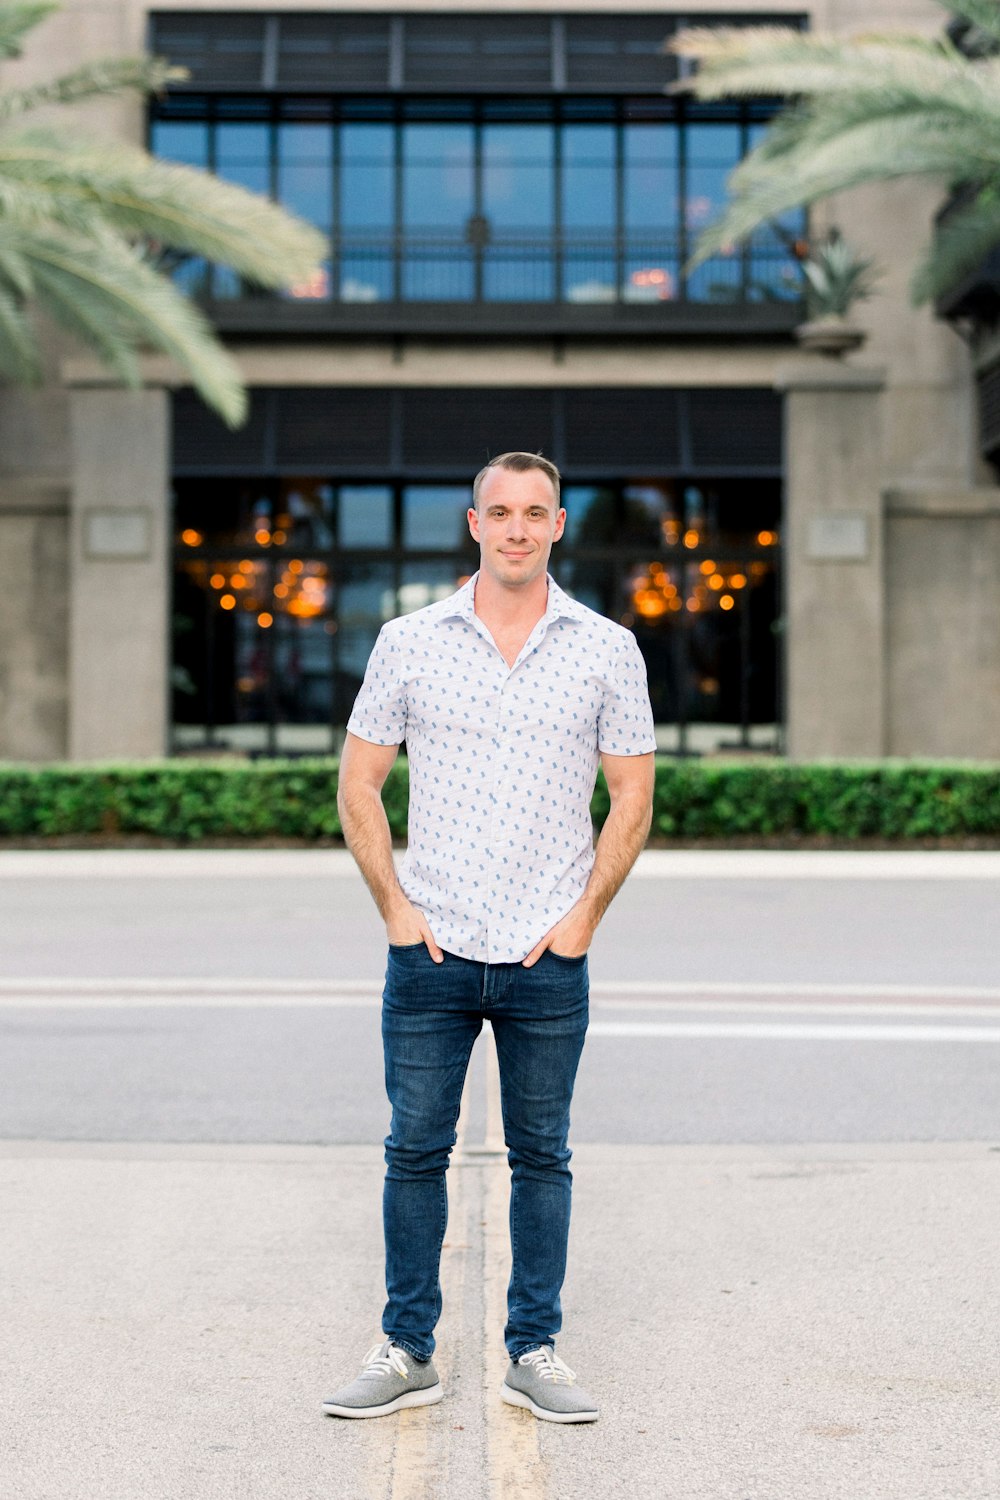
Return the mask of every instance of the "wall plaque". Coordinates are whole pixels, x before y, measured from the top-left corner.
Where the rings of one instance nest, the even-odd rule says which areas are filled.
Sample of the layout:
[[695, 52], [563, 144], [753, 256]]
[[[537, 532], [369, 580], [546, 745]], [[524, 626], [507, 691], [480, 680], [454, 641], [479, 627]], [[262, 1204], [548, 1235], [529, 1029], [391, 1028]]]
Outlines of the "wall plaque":
[[862, 513], [836, 512], [807, 518], [806, 556], [809, 560], [850, 561], [863, 561], [869, 558], [869, 526], [868, 517]]
[[150, 512], [144, 509], [130, 510], [88, 510], [84, 516], [84, 551], [88, 558], [140, 559], [149, 557], [151, 548]]

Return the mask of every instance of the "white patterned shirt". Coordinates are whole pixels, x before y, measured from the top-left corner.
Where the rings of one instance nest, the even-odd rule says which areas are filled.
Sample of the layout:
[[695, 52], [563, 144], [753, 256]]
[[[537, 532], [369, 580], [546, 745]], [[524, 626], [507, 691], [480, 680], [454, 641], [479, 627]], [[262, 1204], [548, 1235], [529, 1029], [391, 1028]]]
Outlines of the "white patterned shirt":
[[408, 847], [397, 874], [406, 897], [423, 913], [440, 948], [466, 958], [491, 963], [520, 962], [581, 897], [594, 861], [593, 828], [589, 810], [601, 752], [622, 756], [649, 753], [656, 748], [644, 661], [632, 632], [572, 599], [549, 577], [546, 609], [510, 668], [473, 606], [477, 573], [453, 596], [387, 623], [380, 632], [348, 725], [349, 732], [378, 746], [406, 743], [410, 778]]

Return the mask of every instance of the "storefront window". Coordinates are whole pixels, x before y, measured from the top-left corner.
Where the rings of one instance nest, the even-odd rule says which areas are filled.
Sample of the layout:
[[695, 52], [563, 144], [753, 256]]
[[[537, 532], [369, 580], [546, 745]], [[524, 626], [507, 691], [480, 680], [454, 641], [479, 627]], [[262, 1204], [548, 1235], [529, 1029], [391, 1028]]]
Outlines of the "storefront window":
[[[338, 483], [332, 478], [295, 476], [258, 480], [180, 479], [175, 483], [174, 746], [179, 751], [220, 744], [252, 754], [312, 753], [337, 749], [377, 636], [384, 622], [449, 597], [479, 566], [466, 522], [471, 486], [449, 483]], [[661, 750], [701, 753], [731, 746], [774, 748], [779, 731], [780, 483], [777, 479], [634, 475], [626, 479], [563, 486], [566, 531], [553, 552], [552, 571], [562, 587], [588, 607], [633, 629], [645, 658]]]

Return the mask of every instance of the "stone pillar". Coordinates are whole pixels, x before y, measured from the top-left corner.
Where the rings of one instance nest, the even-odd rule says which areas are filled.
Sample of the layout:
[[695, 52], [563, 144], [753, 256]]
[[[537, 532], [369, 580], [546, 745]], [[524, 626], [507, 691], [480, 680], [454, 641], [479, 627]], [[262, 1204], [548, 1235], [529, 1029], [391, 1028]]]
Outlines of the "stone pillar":
[[0, 476], [0, 760], [40, 762], [65, 759], [67, 751], [67, 546], [69, 499], [67, 485], [56, 479]]
[[70, 395], [73, 468], [70, 537], [69, 756], [75, 761], [157, 757], [167, 753], [169, 698], [169, 393], [159, 386], [136, 391], [90, 383], [73, 388]]
[[788, 754], [792, 759], [878, 757], [886, 752], [886, 691], [882, 503], [882, 371], [853, 367], [828, 357], [804, 357], [779, 368], [775, 384], [785, 392], [785, 688]]

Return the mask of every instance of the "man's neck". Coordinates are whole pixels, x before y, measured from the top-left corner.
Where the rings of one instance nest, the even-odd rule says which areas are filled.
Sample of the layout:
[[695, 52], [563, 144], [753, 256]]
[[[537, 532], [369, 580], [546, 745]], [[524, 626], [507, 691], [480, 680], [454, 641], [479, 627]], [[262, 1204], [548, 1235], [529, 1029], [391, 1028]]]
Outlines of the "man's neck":
[[548, 601], [548, 579], [545, 573], [525, 585], [508, 586], [480, 571], [475, 587], [474, 606], [476, 614], [483, 620], [504, 626], [527, 625], [531, 627], [545, 614]]

